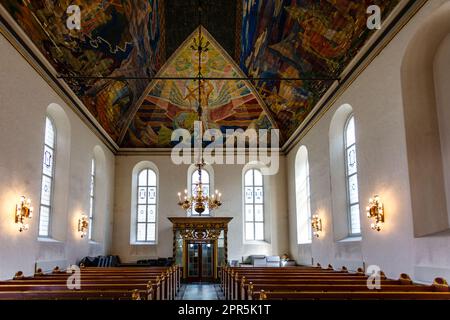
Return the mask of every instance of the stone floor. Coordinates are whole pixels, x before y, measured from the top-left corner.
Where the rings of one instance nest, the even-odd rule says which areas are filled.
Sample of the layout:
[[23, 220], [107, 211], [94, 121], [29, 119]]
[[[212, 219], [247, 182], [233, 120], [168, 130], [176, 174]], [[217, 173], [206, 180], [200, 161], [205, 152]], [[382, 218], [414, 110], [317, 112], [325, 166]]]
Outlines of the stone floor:
[[179, 300], [223, 300], [223, 295], [220, 288], [219, 284], [203, 283], [193, 283], [189, 284], [182, 285], [182, 286], [177, 298]]

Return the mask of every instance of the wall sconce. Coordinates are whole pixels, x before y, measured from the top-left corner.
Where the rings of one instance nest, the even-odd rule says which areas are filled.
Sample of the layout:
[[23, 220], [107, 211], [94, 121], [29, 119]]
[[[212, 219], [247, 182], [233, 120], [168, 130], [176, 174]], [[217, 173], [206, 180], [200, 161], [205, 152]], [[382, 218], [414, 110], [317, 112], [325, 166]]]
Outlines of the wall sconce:
[[83, 238], [87, 235], [89, 226], [89, 220], [87, 216], [83, 215], [78, 221], [78, 232], [81, 234], [81, 238]]
[[375, 219], [375, 222], [370, 225], [372, 229], [377, 231], [381, 231], [384, 221], [385, 223], [384, 205], [381, 201], [380, 197], [377, 194], [373, 199], [369, 199], [369, 205], [366, 209], [367, 213], [367, 217], [370, 219]]
[[312, 224], [313, 235], [317, 237], [317, 239], [320, 235], [320, 232], [322, 232], [322, 221], [316, 213], [315, 215], [313, 215], [311, 224]]
[[33, 208], [31, 205], [31, 199], [26, 198], [25, 196], [21, 196], [20, 200], [16, 205], [15, 219], [15, 223], [19, 225], [19, 231], [21, 232], [25, 230], [28, 230], [29, 226], [26, 222], [25, 224], [26, 219], [30, 219], [32, 218]]

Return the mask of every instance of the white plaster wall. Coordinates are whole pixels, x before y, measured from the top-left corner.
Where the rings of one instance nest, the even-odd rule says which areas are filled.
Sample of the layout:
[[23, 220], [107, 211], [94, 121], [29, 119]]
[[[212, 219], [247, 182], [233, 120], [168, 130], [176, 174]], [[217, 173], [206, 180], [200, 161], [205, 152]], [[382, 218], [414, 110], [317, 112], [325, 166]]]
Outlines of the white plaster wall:
[[[401, 67], [406, 48], [417, 30], [430, 14], [447, 0], [434, 0], [428, 2], [402, 30], [370, 65], [337, 100], [319, 121], [287, 156], [287, 166], [289, 198], [290, 244], [291, 252], [300, 263], [311, 263], [311, 258], [323, 265], [330, 263], [337, 268], [343, 265], [352, 266], [376, 264], [390, 277], [397, 278], [401, 272], [407, 273], [417, 280], [430, 282], [436, 275], [447, 276], [450, 268], [450, 237], [445, 235], [437, 237], [414, 238], [413, 233], [411, 204], [403, 111], [403, 105], [401, 81]], [[331, 190], [330, 175], [330, 158], [328, 133], [332, 117], [338, 108], [345, 103], [351, 104], [355, 115], [357, 135], [357, 152], [361, 209], [362, 242], [342, 243], [334, 241], [332, 222], [331, 192], [345, 192], [345, 190]], [[318, 239], [313, 239], [312, 245], [299, 246], [296, 241], [295, 224], [295, 192], [294, 167], [296, 153], [300, 145], [305, 145], [309, 152], [311, 187], [311, 206], [313, 214], [318, 210], [324, 222], [324, 234]], [[367, 201], [373, 194], [380, 194], [385, 204], [387, 221], [383, 230], [379, 233], [370, 229], [370, 224], [364, 212]]]
[[[17, 270], [21, 270], [28, 275], [33, 274], [35, 262], [43, 260], [65, 260], [69, 263], [74, 263], [84, 256], [103, 254], [109, 251], [111, 241], [114, 170], [114, 156], [48, 85], [43, 79], [10, 44], [4, 37], [0, 35], [0, 113], [0, 270], [0, 279], [11, 278]], [[68, 154], [63, 157], [57, 150], [56, 161], [61, 158], [67, 159], [56, 167], [55, 210], [59, 220], [52, 233], [57, 241], [45, 242], [37, 240], [44, 130], [46, 109], [50, 103], [56, 103], [64, 109], [70, 125], [70, 141], [65, 141]], [[105, 186], [98, 186], [98, 223], [95, 227], [96, 243], [91, 244], [86, 240], [80, 238], [76, 231], [78, 217], [83, 213], [87, 213], [89, 208], [88, 194], [90, 165], [95, 145], [101, 147], [105, 155], [103, 172], [99, 173]], [[16, 201], [22, 195], [30, 197], [35, 208], [34, 216], [30, 222], [30, 230], [20, 233], [14, 222], [14, 212]], [[60, 185], [62, 180], [66, 181], [66, 186]]]
[[[172, 223], [166, 218], [176, 216], [186, 216], [185, 212], [180, 209], [177, 204], [178, 199], [177, 192], [182, 192], [187, 186], [187, 175], [188, 165], [174, 165], [169, 156], [117, 156], [116, 161], [115, 171], [116, 182], [114, 216], [114, 236], [112, 253], [120, 256], [123, 261], [127, 262], [158, 257], [172, 257]], [[288, 251], [286, 191], [284, 158], [282, 157], [279, 174], [265, 177], [266, 224], [267, 244], [244, 244], [243, 233], [242, 184], [242, 175], [243, 165], [213, 165], [214, 175], [214, 188], [222, 192], [223, 206], [212, 213], [216, 216], [234, 217], [229, 226], [228, 243], [230, 260], [240, 260], [252, 254], [280, 255]], [[151, 161], [158, 167], [159, 176], [158, 241], [157, 245], [130, 245], [131, 186], [133, 169], [140, 161]]]

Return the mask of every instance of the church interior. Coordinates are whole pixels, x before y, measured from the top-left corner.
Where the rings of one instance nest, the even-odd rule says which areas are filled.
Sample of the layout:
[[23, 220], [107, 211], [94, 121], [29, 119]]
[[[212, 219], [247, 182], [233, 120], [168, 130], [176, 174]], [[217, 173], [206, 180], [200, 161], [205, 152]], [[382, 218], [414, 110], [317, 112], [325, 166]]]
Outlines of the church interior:
[[61, 299], [90, 300], [330, 300], [450, 300], [450, 122], [450, 0], [60, 0], [0, 0], [0, 300]]

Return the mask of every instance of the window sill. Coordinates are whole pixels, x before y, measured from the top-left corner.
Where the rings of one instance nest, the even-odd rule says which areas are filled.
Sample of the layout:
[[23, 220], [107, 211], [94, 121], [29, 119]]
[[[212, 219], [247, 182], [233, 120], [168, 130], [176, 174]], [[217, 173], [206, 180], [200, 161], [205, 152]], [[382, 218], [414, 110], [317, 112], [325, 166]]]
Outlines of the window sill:
[[93, 240], [89, 240], [89, 244], [92, 245], [100, 245], [102, 244]]
[[61, 243], [63, 242], [49, 237], [38, 237], [38, 242], [49, 243]]
[[347, 237], [336, 242], [340, 243], [355, 242], [361, 242], [362, 240], [362, 236], [350, 236], [348, 237]]
[[307, 241], [298, 243], [296, 244], [300, 245], [311, 245], [312, 243], [312, 241], [308, 241], [306, 242]]
[[256, 241], [244, 241], [244, 245], [268, 245], [271, 244], [267, 241], [262, 240], [260, 241], [254, 240]]
[[155, 242], [131, 242], [130, 245], [135, 246], [155, 246], [159, 243]]

